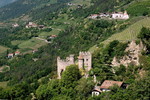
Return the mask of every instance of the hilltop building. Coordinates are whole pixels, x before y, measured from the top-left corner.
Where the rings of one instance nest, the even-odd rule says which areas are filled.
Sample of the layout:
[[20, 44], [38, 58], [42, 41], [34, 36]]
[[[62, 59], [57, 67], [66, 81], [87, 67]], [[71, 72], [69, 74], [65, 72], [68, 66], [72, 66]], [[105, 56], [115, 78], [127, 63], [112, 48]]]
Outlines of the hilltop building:
[[111, 14], [113, 20], [114, 19], [125, 19], [123, 20], [129, 19], [129, 14], [128, 16], [127, 11], [123, 12], [125, 13], [121, 12], [116, 12]]
[[[89, 71], [92, 67], [92, 56], [90, 52], [81, 52], [79, 53], [78, 62], [78, 68], [80, 69], [84, 69], [85, 71]], [[71, 55], [64, 60], [60, 59], [60, 57], [57, 57], [57, 69], [58, 79], [61, 79], [61, 75], [64, 70], [65, 72], [66, 67], [71, 65], [74, 64], [75, 64], [74, 57], [74, 55]]]
[[31, 27], [35, 28], [39, 26], [33, 22], [29, 22], [26, 26], [26, 28], [33, 28]]
[[127, 11], [123, 12], [125, 13], [121, 12], [107, 13], [93, 14], [88, 17], [89, 18], [94, 19], [99, 18], [103, 18], [116, 19], [120, 19], [125, 20], [129, 19], [129, 15], [128, 15]]

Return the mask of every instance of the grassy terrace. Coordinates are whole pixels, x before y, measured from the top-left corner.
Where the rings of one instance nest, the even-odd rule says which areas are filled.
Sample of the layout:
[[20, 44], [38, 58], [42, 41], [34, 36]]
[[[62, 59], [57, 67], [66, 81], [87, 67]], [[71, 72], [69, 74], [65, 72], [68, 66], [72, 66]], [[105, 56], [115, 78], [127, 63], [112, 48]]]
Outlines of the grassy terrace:
[[48, 44], [44, 41], [36, 38], [32, 38], [32, 39], [26, 41], [21, 43], [21, 44], [18, 45], [19, 48], [24, 50], [27, 49], [36, 49], [42, 46]]

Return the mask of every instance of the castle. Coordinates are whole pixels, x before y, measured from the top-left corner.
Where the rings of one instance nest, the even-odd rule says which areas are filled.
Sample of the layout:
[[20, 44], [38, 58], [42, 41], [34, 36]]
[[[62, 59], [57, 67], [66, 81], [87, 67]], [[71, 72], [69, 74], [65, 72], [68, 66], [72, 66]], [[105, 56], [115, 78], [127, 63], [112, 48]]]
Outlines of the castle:
[[[92, 54], [89, 52], [80, 52], [78, 58], [78, 68], [80, 69], [84, 69], [85, 71], [89, 71], [92, 67]], [[67, 56], [65, 60], [60, 59], [60, 57], [57, 57], [57, 69], [58, 79], [61, 79], [61, 75], [64, 70], [65, 72], [66, 67], [71, 65], [75, 64], [74, 57], [74, 55], [70, 55], [68, 58]]]

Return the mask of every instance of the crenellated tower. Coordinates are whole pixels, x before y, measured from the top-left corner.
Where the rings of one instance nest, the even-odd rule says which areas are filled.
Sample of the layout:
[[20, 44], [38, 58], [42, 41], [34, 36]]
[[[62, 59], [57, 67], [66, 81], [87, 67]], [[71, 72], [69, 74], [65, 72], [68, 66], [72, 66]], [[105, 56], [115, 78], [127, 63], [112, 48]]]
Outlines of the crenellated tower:
[[92, 56], [90, 52], [80, 52], [79, 55], [78, 59], [78, 63], [79, 69], [83, 69], [87, 71], [89, 71], [92, 67]]

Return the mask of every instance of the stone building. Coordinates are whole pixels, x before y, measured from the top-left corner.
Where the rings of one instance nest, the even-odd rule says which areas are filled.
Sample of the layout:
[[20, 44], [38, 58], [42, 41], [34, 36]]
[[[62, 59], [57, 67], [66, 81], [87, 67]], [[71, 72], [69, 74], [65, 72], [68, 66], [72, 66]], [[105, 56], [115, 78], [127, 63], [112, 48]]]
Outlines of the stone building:
[[[92, 56], [90, 52], [80, 52], [78, 58], [78, 68], [80, 69], [84, 69], [85, 71], [89, 71], [92, 67]], [[66, 67], [71, 65], [75, 64], [74, 57], [74, 55], [71, 55], [64, 60], [60, 59], [60, 57], [57, 57], [57, 69], [58, 79], [61, 79], [61, 75], [64, 70], [65, 72]]]
[[137, 45], [135, 41], [132, 41], [132, 42], [128, 44], [128, 46], [125, 51], [127, 54], [120, 59], [117, 59], [117, 57], [114, 57], [112, 62], [112, 66], [118, 66], [122, 65], [127, 66], [131, 64], [134, 65], [138, 66], [139, 64], [140, 66], [139, 60], [139, 56], [140, 56], [142, 51], [146, 51], [146, 47], [144, 46], [142, 42], [141, 42], [138, 44]]
[[57, 57], [57, 69], [58, 79], [62, 78], [61, 77], [62, 72], [65, 71], [66, 67], [70, 65], [75, 64], [74, 61], [74, 55], [71, 55], [64, 60], [60, 59], [60, 57]]

